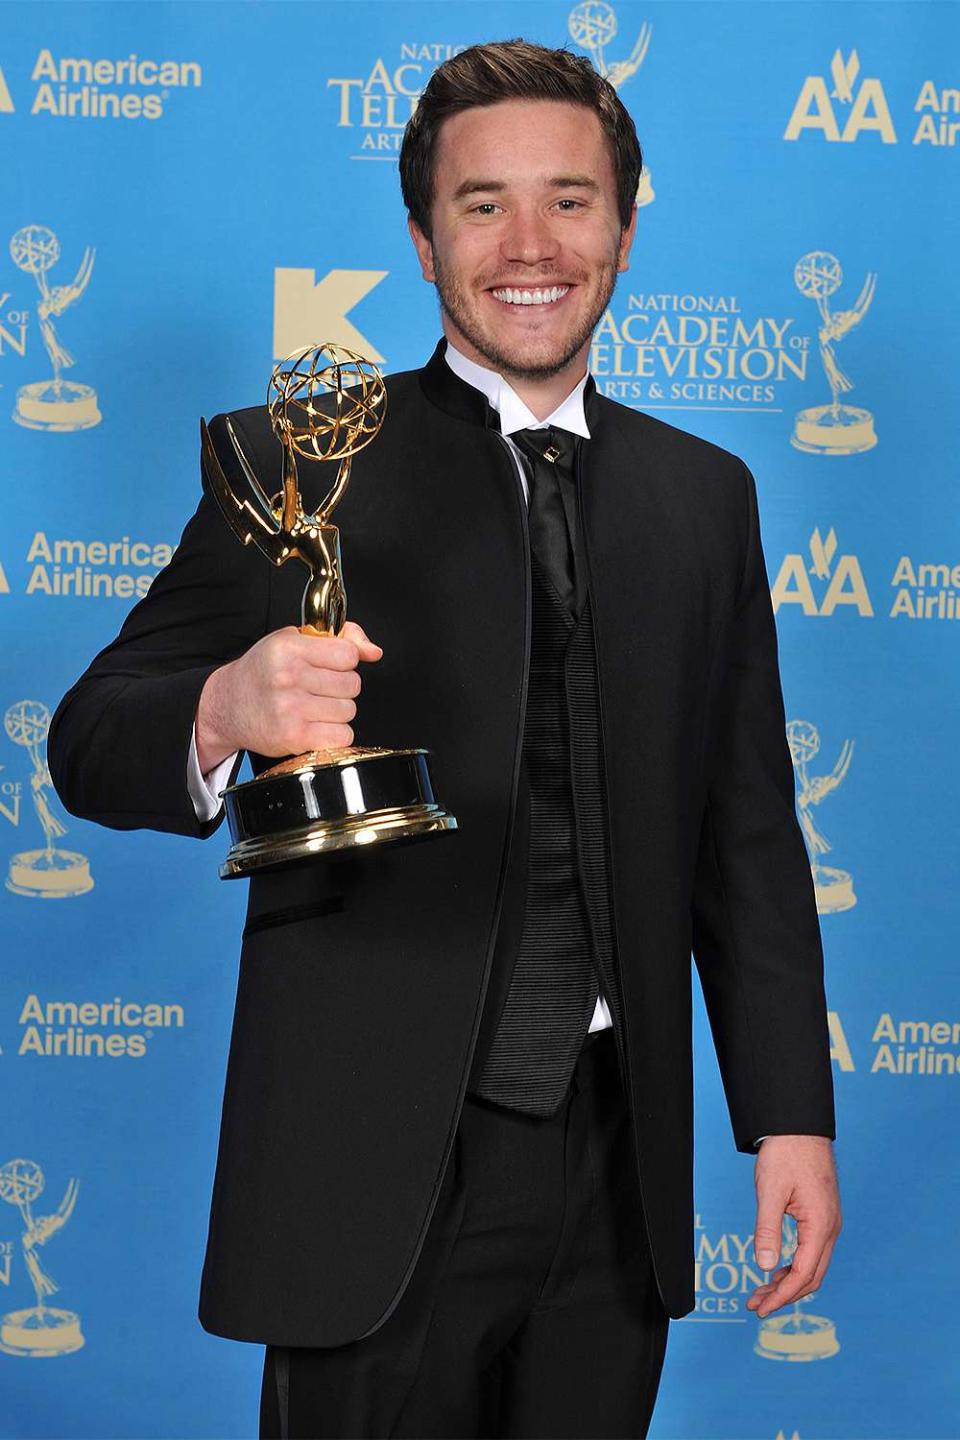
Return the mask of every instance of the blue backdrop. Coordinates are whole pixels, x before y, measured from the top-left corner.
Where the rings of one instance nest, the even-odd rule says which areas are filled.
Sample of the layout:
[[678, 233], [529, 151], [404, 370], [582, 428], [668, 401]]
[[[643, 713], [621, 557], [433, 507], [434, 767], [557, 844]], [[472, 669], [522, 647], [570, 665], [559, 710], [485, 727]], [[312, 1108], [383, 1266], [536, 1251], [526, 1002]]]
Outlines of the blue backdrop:
[[116, 834], [67, 817], [45, 771], [47, 716], [168, 557], [198, 497], [197, 416], [261, 401], [273, 359], [322, 338], [354, 346], [392, 371], [423, 363], [440, 329], [405, 233], [395, 162], [403, 123], [433, 66], [461, 46], [516, 35], [585, 52], [614, 81], [636, 120], [646, 156], [637, 244], [594, 345], [593, 370], [603, 391], [742, 454], [757, 478], [798, 789], [822, 918], [836, 1075], [845, 1228], [822, 1290], [774, 1326], [744, 1309], [758, 1276], [752, 1258], [752, 1163], [735, 1153], [703, 1013], [697, 1015], [697, 1311], [673, 1326], [654, 1437], [956, 1437], [956, 1263], [949, 1217], [960, 1172], [953, 1138], [960, 1035], [960, 999], [953, 975], [960, 890], [956, 855], [960, 529], [955, 498], [954, 273], [958, 251], [956, 5], [912, 3], [353, 3], [311, 4], [8, 4], [0, 8], [0, 152], [4, 158], [0, 275], [0, 609], [5, 635], [0, 704], [0, 926], [0, 1432], [2, 1436], [253, 1436], [262, 1350], [205, 1335], [195, 1315], [244, 896], [216, 878], [225, 835], [204, 846], [148, 833]]

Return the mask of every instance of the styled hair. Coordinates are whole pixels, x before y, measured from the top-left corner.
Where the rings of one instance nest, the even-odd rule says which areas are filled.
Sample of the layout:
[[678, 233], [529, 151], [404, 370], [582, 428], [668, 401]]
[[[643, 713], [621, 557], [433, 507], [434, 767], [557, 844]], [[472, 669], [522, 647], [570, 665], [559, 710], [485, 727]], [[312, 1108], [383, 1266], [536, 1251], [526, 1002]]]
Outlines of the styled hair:
[[487, 106], [511, 99], [541, 99], [582, 105], [596, 114], [610, 147], [616, 178], [618, 208], [622, 229], [630, 224], [642, 166], [642, 154], [633, 121], [611, 83], [599, 74], [587, 57], [575, 55], [565, 49], [552, 49], [520, 39], [474, 45], [443, 62], [431, 76], [404, 131], [399, 163], [402, 197], [412, 219], [429, 239], [434, 191], [434, 162], [438, 135], [443, 122], [451, 116], [471, 108]]

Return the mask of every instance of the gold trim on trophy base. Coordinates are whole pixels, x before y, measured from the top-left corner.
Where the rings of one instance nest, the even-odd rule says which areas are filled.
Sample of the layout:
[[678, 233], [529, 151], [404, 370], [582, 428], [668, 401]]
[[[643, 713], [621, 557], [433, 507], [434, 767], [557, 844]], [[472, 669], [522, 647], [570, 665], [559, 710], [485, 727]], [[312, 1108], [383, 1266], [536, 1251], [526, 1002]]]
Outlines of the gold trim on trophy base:
[[71, 1353], [83, 1347], [86, 1342], [81, 1330], [79, 1316], [73, 1312], [52, 1307], [44, 1306], [42, 1310], [35, 1307], [7, 1313], [0, 1318], [0, 1351], [13, 1355], [41, 1358], [52, 1357]]
[[363, 746], [345, 746], [311, 751], [287, 758], [258, 775], [258, 779], [271, 778], [275, 776], [292, 774], [329, 765], [347, 766], [366, 758], [390, 755], [422, 753], [418, 748], [394, 749], [387, 747]]
[[395, 748], [367, 746], [346, 746], [314, 751], [288, 758], [248, 782], [227, 787], [222, 793], [233, 844], [219, 873], [223, 879], [236, 878], [303, 860], [392, 840], [412, 839], [458, 828], [455, 818], [438, 804], [429, 773], [428, 752], [421, 747]]
[[868, 451], [878, 444], [872, 413], [863, 408], [843, 405], [835, 407], [829, 404], [803, 409], [796, 415], [791, 443], [794, 447], [809, 453], [836, 456], [844, 456]]
[[417, 837], [441, 831], [457, 829], [457, 819], [435, 806], [404, 810], [373, 811], [316, 826], [304, 826], [288, 832], [242, 841], [232, 846], [219, 872], [221, 878], [241, 878], [260, 869], [270, 868], [334, 851], [367, 846], [379, 842]]
[[35, 898], [68, 898], [88, 893], [94, 886], [87, 858], [78, 852], [56, 849], [51, 852], [42, 849], [16, 854], [10, 858], [6, 887], [11, 892]]

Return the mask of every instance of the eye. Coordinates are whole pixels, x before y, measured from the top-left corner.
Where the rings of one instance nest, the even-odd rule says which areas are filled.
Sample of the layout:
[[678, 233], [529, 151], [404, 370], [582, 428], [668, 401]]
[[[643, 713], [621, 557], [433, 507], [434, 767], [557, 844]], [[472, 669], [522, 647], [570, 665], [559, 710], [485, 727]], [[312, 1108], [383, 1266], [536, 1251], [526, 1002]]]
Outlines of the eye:
[[568, 197], [564, 197], [556, 202], [560, 207], [569, 207], [565, 213], [570, 213], [573, 209], [582, 208], [583, 202]]
[[482, 202], [474, 207], [473, 213], [485, 215], [491, 214], [498, 208], [494, 202]]

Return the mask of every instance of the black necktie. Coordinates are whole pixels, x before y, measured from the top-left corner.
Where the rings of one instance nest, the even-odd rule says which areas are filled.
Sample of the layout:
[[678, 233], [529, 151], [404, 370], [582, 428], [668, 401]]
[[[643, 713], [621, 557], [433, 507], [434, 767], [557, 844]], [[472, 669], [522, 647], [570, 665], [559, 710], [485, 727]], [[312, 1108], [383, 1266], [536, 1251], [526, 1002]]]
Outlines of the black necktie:
[[525, 458], [529, 489], [528, 518], [531, 548], [566, 610], [572, 615], [577, 613], [574, 532], [574, 465], [577, 437], [566, 430], [551, 427], [547, 429], [520, 429], [510, 436]]
[[575, 537], [577, 524], [574, 483], [575, 436], [564, 430], [517, 431], [511, 436], [522, 453], [530, 490], [528, 511], [532, 569], [531, 660], [523, 745], [522, 783], [529, 814], [528, 848], [509, 863], [523, 867], [525, 916], [510, 983], [493, 1039], [472, 1083], [471, 1092], [502, 1105], [540, 1116], [553, 1114], [563, 1098], [596, 1005], [599, 990], [578, 868], [576, 823], [572, 797], [565, 658], [576, 627]]

